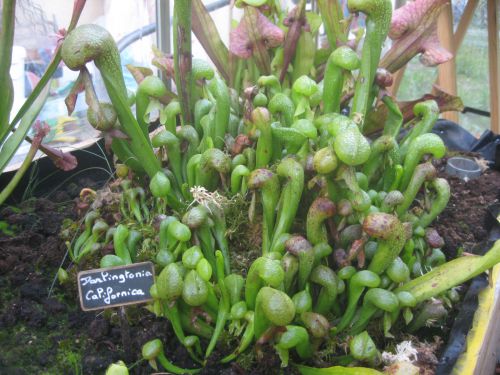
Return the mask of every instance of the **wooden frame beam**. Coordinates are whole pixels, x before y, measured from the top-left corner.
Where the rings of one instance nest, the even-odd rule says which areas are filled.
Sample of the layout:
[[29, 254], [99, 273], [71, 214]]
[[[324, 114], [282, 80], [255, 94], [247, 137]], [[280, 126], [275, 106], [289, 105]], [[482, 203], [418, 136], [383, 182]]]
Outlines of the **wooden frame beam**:
[[461, 17], [455, 33], [454, 32], [453, 45], [453, 51], [450, 51], [455, 54], [457, 52], [461, 45], [472, 20], [475, 11], [479, 3], [479, 0], [468, 0], [468, 1], [464, 10]]
[[[453, 19], [451, 4], [451, 2], [445, 4], [437, 20], [438, 35], [441, 45], [449, 51], [454, 51]], [[443, 90], [452, 95], [457, 95], [456, 70], [455, 58], [454, 57], [448, 61], [438, 66], [438, 84]], [[458, 123], [458, 112], [444, 112], [441, 117]]]
[[490, 95], [491, 130], [496, 133], [500, 133], [500, 118], [499, 114], [500, 106], [500, 99], [499, 95], [500, 85], [499, 74], [500, 70], [499, 61], [499, 38], [498, 34], [499, 28], [499, 23], [500, 3], [495, 0], [488, 0], [487, 3], [488, 27], [488, 45], [489, 67]]

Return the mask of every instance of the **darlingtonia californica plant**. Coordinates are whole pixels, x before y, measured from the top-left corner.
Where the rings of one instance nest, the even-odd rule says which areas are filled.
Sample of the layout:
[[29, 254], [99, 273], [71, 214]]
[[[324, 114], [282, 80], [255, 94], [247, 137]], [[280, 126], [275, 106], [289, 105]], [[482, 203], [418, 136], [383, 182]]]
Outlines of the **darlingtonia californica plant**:
[[[86, 216], [83, 233], [72, 247], [75, 261], [98, 255], [98, 250], [111, 245], [115, 253], [102, 258], [104, 266], [145, 260], [154, 261], [158, 276], [151, 290], [153, 301], [146, 307], [159, 318], [169, 320], [179, 343], [200, 369], [220, 357], [223, 364], [270, 348], [277, 353], [283, 367], [332, 351], [355, 364], [378, 366], [377, 343], [407, 329], [429, 298], [448, 300], [448, 290], [499, 262], [498, 243], [485, 256], [461, 257], [446, 264], [440, 243], [432, 233], [432, 222], [444, 209], [450, 194], [448, 184], [437, 176], [431, 160], [443, 157], [446, 149], [438, 136], [430, 132], [438, 114], [438, 104], [429, 100], [411, 108], [418, 121], [410, 125], [395, 100], [384, 91], [391, 82], [391, 74], [379, 69], [382, 45], [389, 30], [392, 5], [388, 0], [348, 0], [349, 11], [367, 15], [366, 39], [359, 53], [354, 44], [334, 46], [318, 59], [325, 65], [323, 82], [317, 79], [315, 62], [306, 66], [298, 65], [301, 55], [280, 62], [280, 54], [298, 53], [311, 35], [302, 34], [319, 19], [305, 11], [303, 0], [290, 16], [287, 35], [281, 29], [284, 14], [278, 13], [276, 3], [258, 0], [240, 2], [244, 16], [231, 35], [232, 65], [250, 84], [242, 89], [202, 61], [191, 61], [186, 41], [175, 40], [174, 73], [178, 80], [187, 65], [192, 67], [193, 85], [186, 81], [175, 100], [162, 103], [167, 93], [159, 80], [144, 77], [136, 99], [138, 120], [131, 113], [119, 74], [120, 62], [107, 34], [99, 27], [85, 26], [84, 33], [65, 39], [68, 65], [80, 71], [87, 60], [74, 63], [72, 59], [81, 55], [74, 41], [97, 52], [91, 56], [103, 73], [119, 125], [110, 117], [113, 126], [120, 126], [127, 138], [112, 141], [122, 147], [120, 160], [130, 166], [117, 183], [120, 216], [107, 215], [107, 207]], [[172, 373], [198, 372], [198, 367], [187, 371], [168, 362], [160, 341], [147, 342], [142, 357]], [[390, 115], [379, 124], [382, 135], [372, 140], [365, 133], [366, 120], [380, 99]], [[160, 113], [160, 129], [150, 136], [145, 111], [148, 102], [155, 101]], [[189, 4], [176, 0], [174, 17], [180, 33], [186, 31]], [[200, 20], [204, 12], [196, 0], [192, 9]], [[332, 342], [349, 349], [348, 356], [332, 347]], [[109, 50], [101, 51], [89, 36], [102, 42]], [[402, 140], [399, 129], [415, 125]], [[332, 2], [320, 2], [325, 12], [336, 4]], [[231, 348], [222, 348], [223, 340], [236, 344]], [[330, 39], [338, 32], [329, 26]], [[348, 116], [339, 112], [350, 107]], [[298, 367], [306, 375], [310, 369]], [[213, 354], [224, 349], [221, 357]]]

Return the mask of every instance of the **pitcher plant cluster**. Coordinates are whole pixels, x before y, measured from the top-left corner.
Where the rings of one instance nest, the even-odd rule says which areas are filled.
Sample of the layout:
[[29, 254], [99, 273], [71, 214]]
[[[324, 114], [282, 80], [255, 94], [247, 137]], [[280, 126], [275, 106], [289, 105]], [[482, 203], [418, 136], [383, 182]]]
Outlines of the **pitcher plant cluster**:
[[[454, 288], [500, 262], [500, 241], [483, 256], [464, 256], [448, 261], [441, 249], [445, 243], [431, 224], [445, 208], [451, 195], [448, 181], [439, 177], [433, 161], [446, 155], [445, 144], [431, 130], [440, 112], [461, 108], [460, 100], [437, 89], [436, 94], [401, 104], [389, 93], [393, 74], [417, 54], [427, 67], [447, 61], [452, 55], [437, 43], [436, 18], [445, 1], [416, 0], [393, 12], [391, 0], [347, 0], [349, 14], [346, 18], [337, 0], [317, 0], [317, 13], [306, 9], [306, 0], [300, 0], [292, 10], [282, 9], [279, 0], [237, 0], [233, 6], [241, 8], [243, 16], [231, 32], [229, 49], [225, 46], [201, 0], [174, 0], [174, 56], [155, 51], [153, 63], [175, 82], [175, 93], [148, 69], [128, 66], [139, 84], [136, 93], [126, 92], [118, 50], [109, 32], [96, 25], [81, 25], [68, 32], [61, 43], [60, 55], [66, 66], [81, 73], [66, 101], [71, 112], [78, 94], [86, 95], [88, 121], [101, 132], [117, 160], [117, 179], [108, 188], [107, 204], [101, 192], [85, 192], [85, 219], [75, 241], [67, 243], [71, 259], [78, 266], [97, 258], [102, 268], [147, 260], [155, 262], [157, 276], [148, 310], [169, 322], [178, 341], [198, 366], [186, 370], [170, 362], [159, 338], [143, 344], [142, 357], [154, 368], [178, 374], [198, 372], [211, 361], [214, 350], [229, 340], [237, 343], [219, 362], [237, 361], [242, 354], [253, 352], [258, 359], [264, 348], [273, 347], [285, 368], [294, 363], [302, 374], [379, 373], [367, 367], [381, 367], [381, 356], [374, 343], [402, 332], [413, 332], [442, 318], [458, 297]], [[110, 102], [98, 99], [86, 65], [92, 61], [101, 72]], [[191, 57], [191, 30], [197, 36], [213, 64]], [[325, 349], [334, 347], [333, 367], [320, 370], [303, 364], [315, 365]], [[252, 257], [234, 238], [249, 238], [250, 231], [257, 240], [259, 254]], [[244, 222], [234, 229], [227, 215], [241, 209]], [[125, 363], [111, 365], [108, 374], [128, 374]], [[316, 43], [321, 24], [327, 35], [323, 43]], [[381, 52], [388, 35], [394, 41], [385, 54]], [[150, 133], [151, 117], [156, 114], [158, 127]], [[247, 258], [246, 268], [234, 267], [240, 258]]]

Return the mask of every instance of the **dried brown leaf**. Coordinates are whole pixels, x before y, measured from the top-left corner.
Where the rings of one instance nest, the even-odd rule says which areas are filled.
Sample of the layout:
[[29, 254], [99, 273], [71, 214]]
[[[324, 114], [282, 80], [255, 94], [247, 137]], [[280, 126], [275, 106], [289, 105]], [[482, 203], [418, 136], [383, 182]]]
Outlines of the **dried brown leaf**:
[[[398, 105], [403, 115], [403, 121], [406, 123], [414, 118], [413, 108], [417, 103], [429, 100], [435, 100], [438, 105], [440, 113], [451, 111], [463, 112], [464, 106], [462, 100], [457, 96], [452, 95], [446, 92], [437, 85], [433, 85], [434, 93], [430, 94], [426, 94], [415, 100], [410, 101], [398, 102]], [[388, 113], [387, 107], [383, 103], [379, 103], [373, 111], [369, 113], [365, 122], [364, 134], [372, 134], [382, 129], [387, 119]]]

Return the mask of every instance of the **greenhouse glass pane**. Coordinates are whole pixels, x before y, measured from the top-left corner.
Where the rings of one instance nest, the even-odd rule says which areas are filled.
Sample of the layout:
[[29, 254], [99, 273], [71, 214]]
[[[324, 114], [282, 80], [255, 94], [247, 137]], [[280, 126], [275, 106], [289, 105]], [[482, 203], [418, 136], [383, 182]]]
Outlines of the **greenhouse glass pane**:
[[430, 93], [437, 78], [438, 69], [435, 67], [425, 67], [419, 60], [419, 56], [416, 56], [408, 63], [399, 89], [397, 97], [399, 101], [413, 100], [421, 97], [426, 94]]
[[[18, 0], [16, 7], [16, 18], [13, 59], [11, 71], [15, 96], [12, 114], [13, 117], [39, 80], [50, 62], [60, 36], [58, 30], [68, 28], [73, 8], [73, 0]], [[51, 126], [51, 133], [44, 139], [44, 143], [57, 148], [71, 149], [84, 147], [94, 142], [99, 135], [86, 121], [86, 105], [83, 94], [79, 96], [74, 113], [68, 116], [64, 100], [79, 73], [72, 71], [61, 63], [51, 82], [49, 97], [38, 118]], [[134, 31], [155, 21], [155, 0], [88, 0], [80, 18], [79, 25], [93, 23], [102, 26], [108, 30], [117, 41]], [[121, 56], [124, 75], [127, 87], [134, 91], [136, 87], [136, 82], [124, 66], [128, 64], [151, 67], [152, 52], [151, 47], [156, 42], [156, 34], [144, 35], [122, 51]], [[99, 100], [108, 101], [106, 92], [98, 71], [93, 64], [86, 64], [93, 77]], [[20, 148], [7, 170], [16, 168], [24, 158], [25, 154], [29, 148], [29, 144], [25, 143]]]
[[[489, 90], [488, 49], [486, 0], [480, 0], [475, 12], [471, 23], [456, 57], [457, 84], [458, 94], [466, 106], [486, 111], [490, 111]], [[478, 136], [484, 131], [490, 129], [490, 121], [489, 117], [480, 116], [472, 113], [466, 113], [459, 116], [460, 124], [475, 135]], [[466, 0], [453, 0], [452, 2], [455, 24], [456, 28], [460, 19], [465, 8]]]

